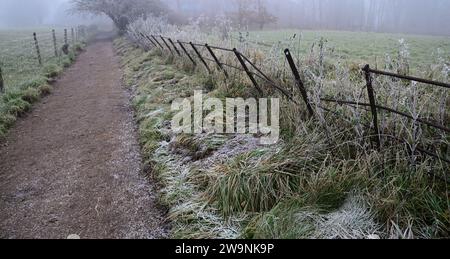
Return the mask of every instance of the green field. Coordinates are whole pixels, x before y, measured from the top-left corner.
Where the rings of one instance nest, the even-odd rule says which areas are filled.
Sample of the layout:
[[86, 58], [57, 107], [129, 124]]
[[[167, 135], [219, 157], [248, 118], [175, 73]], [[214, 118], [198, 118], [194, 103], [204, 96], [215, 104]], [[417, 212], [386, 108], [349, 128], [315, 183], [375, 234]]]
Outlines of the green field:
[[[68, 55], [61, 55], [61, 49], [64, 43], [64, 29], [56, 29], [57, 48], [58, 54], [56, 57], [51, 28], [40, 29], [14, 30], [8, 30], [0, 31], [0, 65], [4, 82], [4, 93], [0, 93], [0, 137], [4, 136], [10, 126], [15, 122], [16, 118], [29, 109], [34, 101], [38, 100], [41, 95], [50, 91], [50, 87], [47, 82], [58, 75], [75, 60], [76, 53], [83, 46], [78, 43], [72, 46]], [[33, 37], [33, 32], [36, 32], [42, 60], [42, 65], [38, 63], [37, 53]], [[68, 35], [69, 43], [72, 43], [71, 34], [69, 30]]]
[[[0, 31], [0, 65], [2, 69], [5, 82], [7, 88], [16, 86], [25, 81], [31, 80], [48, 72], [49, 68], [61, 64], [68, 62], [61, 57], [55, 57], [55, 50], [53, 44], [52, 32], [50, 28], [41, 29], [9, 30]], [[56, 29], [57, 48], [59, 52], [64, 42], [64, 33], [63, 29]], [[33, 32], [36, 32], [41, 54], [43, 64], [41, 67], [38, 62], [36, 49], [34, 43]], [[68, 36], [70, 42], [70, 32], [69, 30]]]
[[389, 54], [393, 59], [397, 58], [399, 49], [399, 41], [403, 38], [408, 46], [410, 57], [410, 63], [413, 68], [418, 68], [434, 64], [436, 60], [439, 56], [450, 62], [450, 37], [439, 37], [412, 35], [393, 34], [358, 32], [332, 31], [311, 31], [289, 30], [279, 30], [277, 31], [257, 31], [242, 34], [242, 38], [271, 45], [280, 42], [280, 47], [290, 47], [298, 50], [301, 55], [309, 53], [313, 44], [318, 42], [322, 37], [327, 41], [326, 46], [334, 50], [332, 56], [345, 60], [362, 64], [368, 63], [374, 65], [375, 61], [379, 64], [384, 64], [385, 54]]

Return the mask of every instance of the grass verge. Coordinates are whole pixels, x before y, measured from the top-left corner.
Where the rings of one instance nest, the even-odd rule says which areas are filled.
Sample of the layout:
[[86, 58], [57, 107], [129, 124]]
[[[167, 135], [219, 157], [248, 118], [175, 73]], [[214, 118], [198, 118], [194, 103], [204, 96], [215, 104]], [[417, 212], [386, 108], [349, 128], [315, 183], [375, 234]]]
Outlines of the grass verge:
[[[403, 146], [392, 146], [380, 152], [371, 150], [354, 139], [354, 135], [344, 127], [343, 122], [325, 123], [305, 120], [293, 104], [283, 103], [282, 125], [283, 139], [279, 144], [272, 146], [260, 146], [255, 136], [243, 135], [226, 136], [211, 134], [189, 135], [175, 135], [170, 131], [171, 102], [178, 98], [191, 98], [195, 90], [204, 90], [208, 95], [221, 98], [237, 96], [242, 97], [253, 96], [254, 92], [245, 80], [232, 80], [226, 83], [218, 76], [209, 76], [157, 50], [145, 52], [124, 39], [119, 39], [114, 43], [122, 59], [126, 85], [134, 92], [133, 102], [139, 124], [140, 140], [148, 171], [160, 184], [160, 202], [169, 208], [168, 218], [172, 221], [172, 237], [177, 238], [425, 238], [448, 237], [450, 228], [448, 184], [430, 177], [430, 173], [444, 175], [447, 170], [445, 165], [430, 159], [424, 159], [411, 165], [410, 156]], [[331, 115], [327, 115], [322, 121], [337, 120]]]

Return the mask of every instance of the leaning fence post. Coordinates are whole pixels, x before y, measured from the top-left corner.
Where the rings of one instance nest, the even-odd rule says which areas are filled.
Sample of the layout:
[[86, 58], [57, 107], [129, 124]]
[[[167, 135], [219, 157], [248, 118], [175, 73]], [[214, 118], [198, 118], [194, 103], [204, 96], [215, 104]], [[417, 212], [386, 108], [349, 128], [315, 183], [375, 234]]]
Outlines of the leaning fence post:
[[248, 76], [255, 87], [259, 92], [261, 94], [263, 94], [263, 92], [261, 88], [259, 86], [253, 75], [250, 71], [245, 63], [245, 62], [242, 58], [240, 53], [238, 52], [236, 48], [234, 48], [233, 51], [235, 54], [238, 60]]
[[303, 82], [301, 79], [299, 72], [291, 54], [289, 49], [286, 49], [285, 52], [286, 58], [289, 64], [295, 79], [298, 88], [307, 107], [309, 113], [312, 118], [314, 115], [314, 111], [310, 102], [309, 101], [307, 92]]
[[147, 40], [143, 33], [139, 33], [139, 35], [142, 41], [142, 44], [138, 44], [146, 51], [150, 50], [150, 47], [147, 46], [150, 44], [146, 43]]
[[154, 43], [154, 42], [149, 36], [145, 35], [144, 35], [150, 43], [156, 47], [158, 47], [156, 43]]
[[179, 44], [186, 55], [191, 61], [194, 65], [195, 66], [197, 66], [197, 64], [193, 58], [191, 56], [182, 43], [179, 40], [177, 41], [178, 43]]
[[154, 40], [160, 47], [161, 49], [165, 49], [164, 48], [162, 45], [161, 43], [160, 45], [160, 43], [154, 35], [151, 35], [151, 36]]
[[217, 64], [220, 70], [221, 69], [224, 73], [226, 78], [230, 77], [229, 76], [227, 72], [224, 68], [222, 64], [217, 57], [211, 48], [208, 44], [205, 44], [205, 46]]
[[178, 55], [181, 56], [181, 54], [176, 46], [172, 40], [173, 39], [168, 38], [169, 41], [173, 46]]
[[53, 45], [54, 49], [55, 57], [58, 57], [58, 51], [57, 44], [56, 33], [54, 29], [52, 31]]
[[141, 41], [142, 39], [142, 44], [139, 45], [143, 46], [144, 49], [147, 50], [147, 46], [148, 44], [146, 43], [146, 39], [143, 34], [144, 33], [139, 33], [140, 39]]
[[4, 91], [4, 82], [2, 74], [2, 70], [0, 66], [0, 93], [3, 93]]
[[378, 123], [378, 118], [377, 109], [376, 98], [375, 93], [373, 87], [373, 80], [371, 74], [371, 70], [369, 65], [366, 65], [363, 69], [364, 73], [365, 71], [365, 76], [368, 94], [371, 107], [371, 109], [373, 120], [373, 125], [375, 133], [374, 141], [377, 143], [377, 148], [380, 149], [381, 147], [381, 138]]
[[194, 50], [197, 55], [206, 68], [211, 75], [212, 72], [208, 65], [201, 55], [201, 54], [192, 42], [189, 43]]
[[39, 65], [42, 65], [42, 61], [41, 54], [38, 42], [36, 33], [34, 31], [33, 35], [35, 46], [37, 54], [37, 58], [38, 58]]
[[172, 50], [168, 44], [162, 36], [159, 37], [161, 38], [163, 42], [172, 54], [173, 56], [173, 51]]

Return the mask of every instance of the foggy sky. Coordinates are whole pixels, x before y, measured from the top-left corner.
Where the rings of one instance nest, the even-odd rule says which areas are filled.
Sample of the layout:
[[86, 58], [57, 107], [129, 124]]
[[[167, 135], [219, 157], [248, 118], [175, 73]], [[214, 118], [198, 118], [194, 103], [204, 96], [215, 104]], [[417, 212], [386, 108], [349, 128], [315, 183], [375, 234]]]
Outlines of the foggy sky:
[[[262, 0], [267, 3], [268, 11], [278, 17], [278, 22], [268, 26], [275, 28], [322, 29], [362, 31], [389, 32], [399, 32], [421, 34], [443, 35], [450, 36], [450, 0]], [[69, 0], [0, 0], [0, 27], [32, 27], [50, 25], [70, 25], [92, 23], [92, 20], [85, 17], [68, 15]], [[232, 12], [236, 7], [236, 0], [164, 0], [174, 11], [193, 16], [204, 14], [213, 16]]]
[[68, 12], [70, 0], [0, 0], [0, 28], [40, 27], [41, 26], [57, 25], [61, 26], [68, 25], [90, 24], [94, 22], [105, 22], [105, 18], [93, 18], [92, 16], [82, 15], [74, 15]]

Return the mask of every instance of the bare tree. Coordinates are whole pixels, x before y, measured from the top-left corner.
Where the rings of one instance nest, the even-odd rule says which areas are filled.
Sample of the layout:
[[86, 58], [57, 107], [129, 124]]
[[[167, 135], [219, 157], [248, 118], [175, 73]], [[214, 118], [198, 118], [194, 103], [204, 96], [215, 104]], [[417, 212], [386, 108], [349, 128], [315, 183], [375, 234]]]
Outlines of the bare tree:
[[139, 18], [145, 17], [150, 14], [153, 15], [159, 15], [167, 13], [167, 8], [161, 1], [157, 0], [72, 0], [72, 10], [78, 12], [89, 13], [97, 15], [103, 14], [109, 17], [114, 23], [121, 33], [127, 29], [128, 24]]
[[267, 6], [266, 1], [262, 0], [234, 0], [236, 11], [229, 14], [230, 17], [238, 26], [245, 27], [256, 24], [262, 30], [266, 24], [277, 22], [277, 18], [273, 15], [269, 13]]
[[257, 6], [256, 7], [257, 11], [256, 12], [256, 16], [254, 19], [257, 24], [258, 24], [260, 30], [261, 29], [262, 30], [266, 24], [274, 23], [277, 21], [277, 17], [276, 17], [268, 12], [267, 7], [265, 1], [261, 0], [257, 0], [256, 4]]
[[249, 24], [249, 18], [251, 14], [251, 0], [236, 0], [237, 6], [237, 11], [235, 15], [236, 17], [237, 22], [239, 26], [248, 26]]

